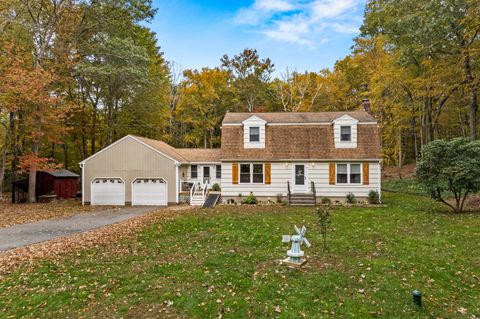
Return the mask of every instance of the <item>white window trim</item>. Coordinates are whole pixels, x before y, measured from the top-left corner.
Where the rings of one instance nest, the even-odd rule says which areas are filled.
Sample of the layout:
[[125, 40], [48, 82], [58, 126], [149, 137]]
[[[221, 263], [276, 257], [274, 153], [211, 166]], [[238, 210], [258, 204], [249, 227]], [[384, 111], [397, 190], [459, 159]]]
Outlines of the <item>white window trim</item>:
[[[238, 180], [239, 184], [248, 185], [264, 185], [265, 183], [265, 163], [243, 163], [239, 163], [239, 168], [238, 173], [239, 171]], [[262, 179], [262, 183], [254, 183], [253, 180], [253, 166], [254, 164], [257, 165], [262, 165], [262, 173], [263, 177]], [[250, 182], [246, 183], [247, 182], [241, 182], [241, 165], [250, 165]]]
[[[348, 163], [336, 163], [335, 178], [335, 185], [344, 186], [359, 186], [363, 185], [363, 163], [360, 163], [350, 162]], [[351, 183], [350, 180], [351, 164], [356, 164], [360, 165], [360, 182], [358, 183]], [[347, 165], [347, 183], [339, 183], [337, 178], [338, 174], [338, 165]]]

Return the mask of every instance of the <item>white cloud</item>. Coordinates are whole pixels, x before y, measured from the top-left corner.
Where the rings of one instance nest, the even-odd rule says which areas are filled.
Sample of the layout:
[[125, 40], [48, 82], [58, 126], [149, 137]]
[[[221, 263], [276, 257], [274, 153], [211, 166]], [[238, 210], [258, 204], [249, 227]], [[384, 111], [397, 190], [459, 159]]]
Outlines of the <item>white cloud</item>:
[[358, 17], [352, 16], [352, 14], [359, 6], [364, 4], [364, 0], [289, 0], [256, 0], [251, 7], [243, 8], [236, 14], [235, 23], [253, 26], [268, 37], [277, 40], [311, 46], [317, 44], [321, 44], [328, 40], [322, 35], [326, 33], [330, 35], [333, 33], [350, 34], [354, 34], [358, 32]]

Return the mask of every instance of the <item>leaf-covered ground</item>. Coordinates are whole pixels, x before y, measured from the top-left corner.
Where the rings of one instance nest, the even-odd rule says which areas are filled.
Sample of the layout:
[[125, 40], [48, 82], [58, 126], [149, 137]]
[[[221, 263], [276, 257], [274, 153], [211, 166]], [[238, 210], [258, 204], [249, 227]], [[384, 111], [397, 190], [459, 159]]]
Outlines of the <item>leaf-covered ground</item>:
[[80, 201], [76, 200], [69, 200], [55, 201], [51, 203], [41, 203], [29, 204], [25, 203], [19, 204], [13, 204], [10, 202], [4, 200], [0, 202], [0, 228], [5, 227], [48, 219], [70, 216], [75, 214], [95, 211], [102, 208], [90, 206], [82, 206]]
[[[374, 208], [339, 207], [332, 213], [333, 229], [329, 237], [330, 252], [322, 252], [313, 209], [271, 206], [257, 207], [217, 207], [212, 210], [185, 211], [173, 219], [155, 222], [134, 236], [106, 245], [66, 254], [62, 257], [25, 266], [4, 277], [0, 283], [0, 317], [34, 317], [47, 318], [70, 317], [201, 318], [373, 318], [476, 318], [480, 316], [480, 213], [453, 215], [444, 207], [423, 197], [384, 193], [388, 207]], [[292, 270], [278, 264], [288, 247], [281, 244], [281, 235], [291, 233], [294, 224], [307, 226], [307, 236], [314, 246], [306, 250], [310, 261], [304, 270]], [[418, 309], [412, 304], [411, 291], [419, 288], [424, 294], [424, 309]]]

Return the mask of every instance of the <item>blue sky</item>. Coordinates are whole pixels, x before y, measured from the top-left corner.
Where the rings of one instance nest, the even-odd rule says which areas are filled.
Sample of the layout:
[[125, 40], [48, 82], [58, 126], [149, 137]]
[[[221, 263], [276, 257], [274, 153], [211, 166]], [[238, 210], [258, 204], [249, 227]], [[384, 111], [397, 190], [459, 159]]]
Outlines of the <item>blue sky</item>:
[[270, 57], [275, 65], [276, 76], [288, 69], [302, 71], [318, 71], [324, 68], [331, 68], [337, 60], [348, 54], [353, 43], [353, 38], [359, 34], [358, 29], [362, 22], [365, 0], [253, 0], [249, 1], [211, 0], [196, 1], [190, 0], [154, 0], [154, 5], [159, 11], [149, 26], [157, 34], [158, 42], [167, 60], [173, 61], [183, 69], [219, 66], [222, 54], [235, 55], [247, 47], [257, 49], [261, 57]]

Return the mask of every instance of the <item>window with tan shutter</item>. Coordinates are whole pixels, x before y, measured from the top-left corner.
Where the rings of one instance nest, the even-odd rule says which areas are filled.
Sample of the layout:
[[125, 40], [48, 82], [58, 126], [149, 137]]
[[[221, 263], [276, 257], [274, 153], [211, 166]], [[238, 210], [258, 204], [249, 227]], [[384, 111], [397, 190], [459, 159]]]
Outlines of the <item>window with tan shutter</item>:
[[271, 184], [271, 163], [265, 163], [265, 184]]
[[369, 163], [364, 162], [363, 165], [363, 184], [365, 185], [369, 185]]
[[238, 184], [238, 163], [232, 163], [232, 184]]
[[331, 185], [335, 185], [336, 181], [335, 163], [331, 162], [329, 164], [329, 184]]

